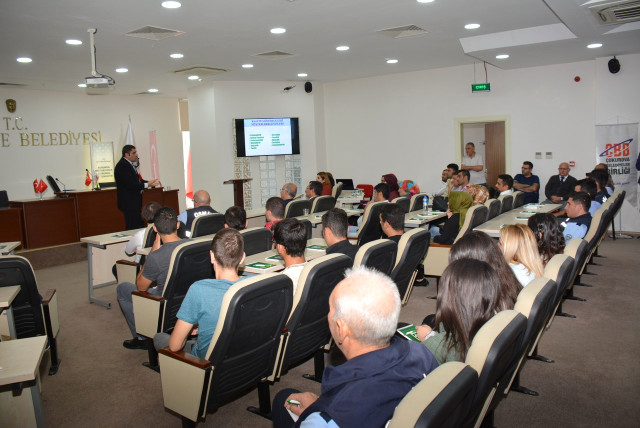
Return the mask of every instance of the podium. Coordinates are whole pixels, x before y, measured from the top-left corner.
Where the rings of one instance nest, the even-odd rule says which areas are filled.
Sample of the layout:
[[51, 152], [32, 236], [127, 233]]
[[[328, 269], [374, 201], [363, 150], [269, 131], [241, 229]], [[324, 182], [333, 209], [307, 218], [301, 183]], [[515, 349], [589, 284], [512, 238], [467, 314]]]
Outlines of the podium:
[[244, 183], [252, 180], [252, 178], [239, 178], [235, 179], [232, 179], [224, 181], [223, 184], [233, 184], [234, 190], [234, 205], [244, 208], [243, 187]]

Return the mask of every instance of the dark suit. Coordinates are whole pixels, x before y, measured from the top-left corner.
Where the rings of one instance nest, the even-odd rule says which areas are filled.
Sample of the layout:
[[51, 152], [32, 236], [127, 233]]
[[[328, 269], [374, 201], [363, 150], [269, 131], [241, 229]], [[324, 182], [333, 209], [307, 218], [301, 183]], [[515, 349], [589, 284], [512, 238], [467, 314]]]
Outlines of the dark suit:
[[551, 196], [560, 196], [564, 201], [568, 200], [569, 193], [573, 192], [575, 186], [577, 181], [573, 176], [567, 175], [563, 183], [560, 180], [559, 175], [555, 175], [550, 178], [545, 187], [545, 194], [547, 199], [551, 200]]
[[125, 218], [126, 230], [135, 229], [143, 227], [144, 225], [141, 218], [142, 198], [142, 193], [146, 181], [141, 179], [131, 163], [126, 158], [122, 157], [115, 167], [114, 174], [117, 187], [117, 195], [118, 207], [123, 213]]

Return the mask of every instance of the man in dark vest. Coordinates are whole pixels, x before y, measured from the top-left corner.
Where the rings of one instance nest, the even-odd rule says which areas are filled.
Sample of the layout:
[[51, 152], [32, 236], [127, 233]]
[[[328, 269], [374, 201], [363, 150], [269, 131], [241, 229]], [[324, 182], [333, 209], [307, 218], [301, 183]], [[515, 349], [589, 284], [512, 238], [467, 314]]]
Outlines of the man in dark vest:
[[203, 215], [217, 213], [210, 205], [211, 203], [211, 199], [209, 193], [204, 190], [199, 190], [195, 192], [193, 199], [194, 207], [183, 212], [178, 216], [178, 220], [186, 225], [186, 234], [189, 236], [194, 219]]

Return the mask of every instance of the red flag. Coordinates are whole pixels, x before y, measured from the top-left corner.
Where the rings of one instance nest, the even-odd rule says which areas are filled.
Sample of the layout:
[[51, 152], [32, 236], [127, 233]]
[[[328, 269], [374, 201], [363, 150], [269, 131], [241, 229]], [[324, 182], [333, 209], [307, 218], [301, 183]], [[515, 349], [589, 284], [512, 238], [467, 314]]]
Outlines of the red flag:
[[37, 178], [33, 181], [33, 185], [34, 191], [36, 194], [39, 193], [38, 188], [38, 180]]
[[90, 185], [92, 181], [89, 171], [87, 169], [86, 173], [86, 177], [84, 182], [85, 186], [89, 186]]
[[38, 193], [44, 193], [47, 189], [48, 187], [46, 183], [40, 179], [40, 180], [37, 187], [38, 191]]

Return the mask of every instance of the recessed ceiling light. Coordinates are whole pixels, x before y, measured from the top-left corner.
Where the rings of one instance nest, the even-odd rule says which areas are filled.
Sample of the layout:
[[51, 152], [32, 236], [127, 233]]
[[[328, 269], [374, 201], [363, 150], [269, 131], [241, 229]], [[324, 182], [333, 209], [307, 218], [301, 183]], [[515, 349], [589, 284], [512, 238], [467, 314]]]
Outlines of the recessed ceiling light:
[[434, 1], [435, 0], [417, 0], [418, 3], [430, 3]]
[[388, 59], [387, 58], [386, 63], [390, 64], [394, 64], [398, 63], [398, 60], [396, 59]]
[[243, 63], [242, 68], [250, 69], [248, 68], [252, 68], [255, 66], [252, 64], [244, 64]]
[[306, 77], [309, 75], [306, 73], [298, 73], [298, 75], [296, 76], [301, 77]]
[[184, 55], [180, 53], [174, 53], [170, 54], [170, 57], [174, 59], [180, 59], [184, 57]]
[[469, 30], [476, 29], [480, 27], [480, 24], [475, 23], [466, 24], [464, 28]]
[[78, 87], [82, 88], [86, 88], [87, 84], [86, 86], [86, 83], [81, 83], [77, 85]]
[[269, 31], [273, 34], [282, 34], [286, 32], [286, 30], [285, 28], [281, 28], [277, 27], [279, 28], [273, 28]]
[[192, 75], [188, 76], [188, 79], [191, 80], [198, 80], [199, 78], [199, 76], [197, 75]]
[[159, 92], [159, 90], [155, 88], [149, 88], [147, 92], [151, 93], [155, 93]]
[[161, 3], [162, 7], [169, 9], [174, 9], [179, 8], [181, 7], [181, 3], [177, 1], [165, 1]]
[[126, 68], [118, 68], [114, 70], [119, 73], [124, 73], [128, 72], [128, 69]]
[[82, 45], [83, 42], [79, 40], [75, 39], [69, 39], [65, 41], [66, 44], [73, 45]]
[[28, 57], [20, 57], [16, 59], [16, 60], [21, 63], [28, 63], [32, 62], [32, 59]]
[[349, 46], [343, 45], [341, 46], [336, 47], [336, 50], [339, 51], [346, 51], [350, 49]]
[[587, 45], [587, 48], [594, 49], [594, 48], [598, 48], [602, 47], [602, 43], [594, 43]]
[[498, 54], [500, 55], [496, 55], [496, 59], [505, 59], [509, 58], [509, 55], [507, 54]]

